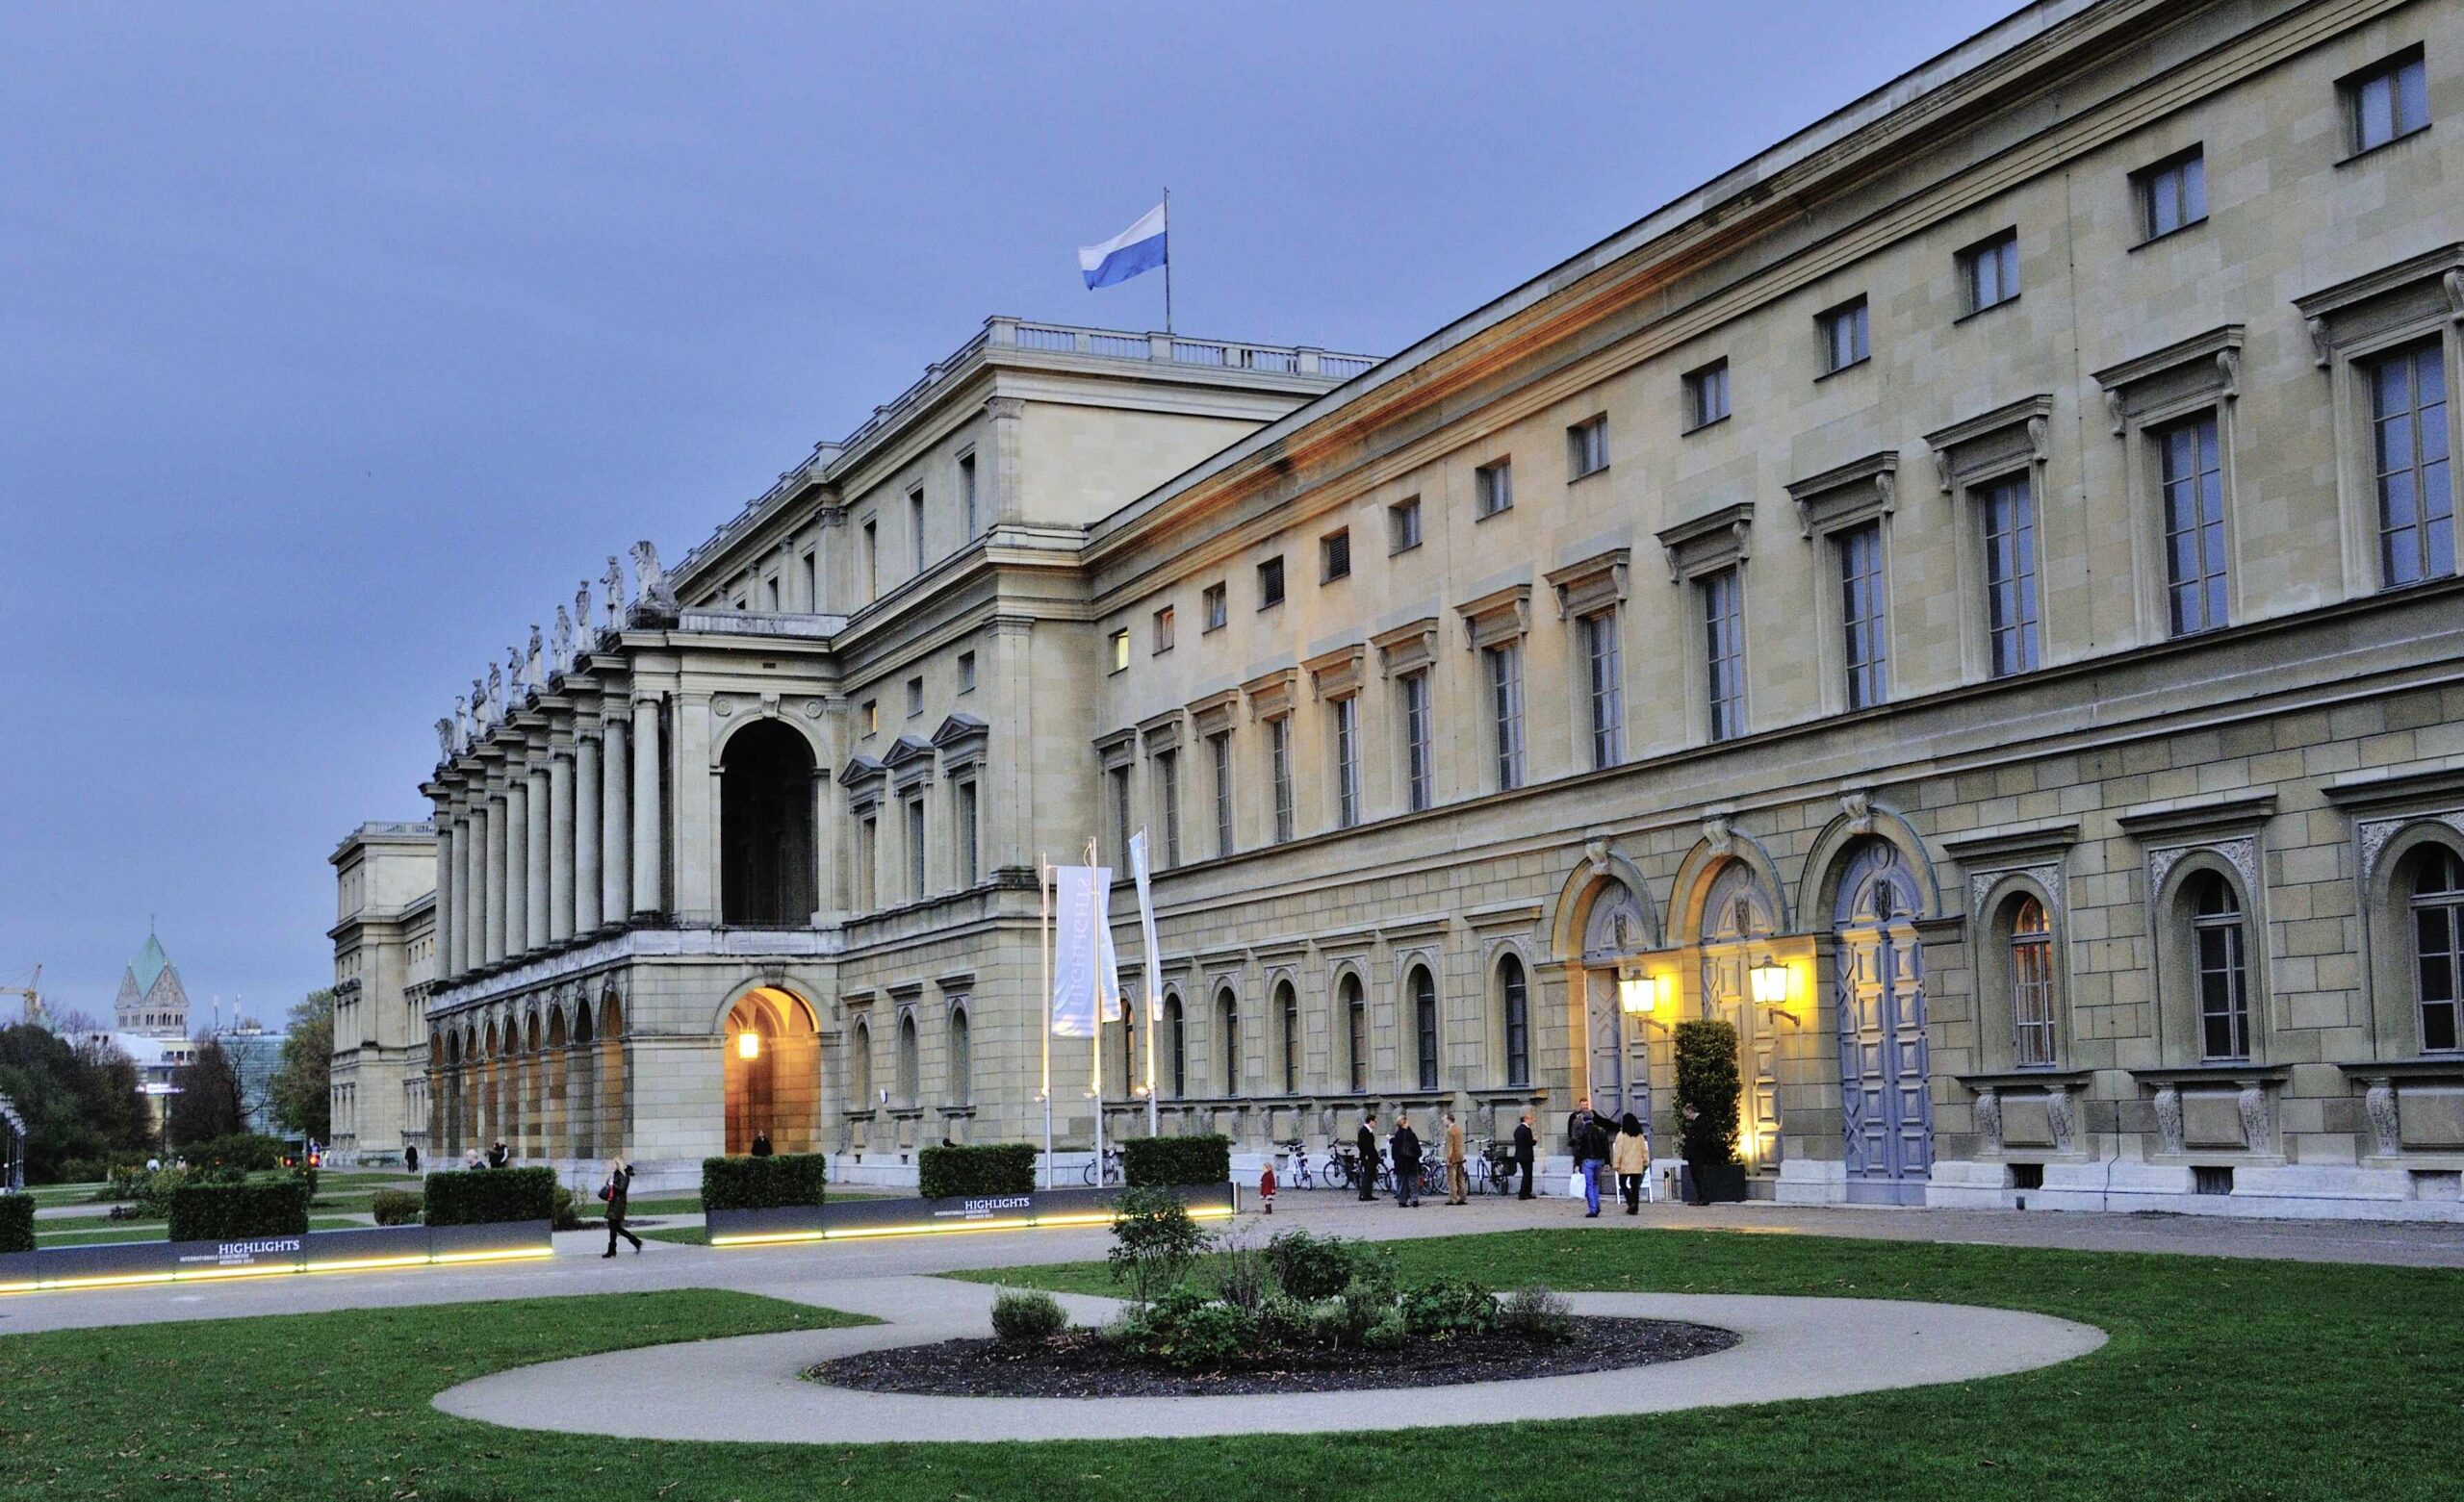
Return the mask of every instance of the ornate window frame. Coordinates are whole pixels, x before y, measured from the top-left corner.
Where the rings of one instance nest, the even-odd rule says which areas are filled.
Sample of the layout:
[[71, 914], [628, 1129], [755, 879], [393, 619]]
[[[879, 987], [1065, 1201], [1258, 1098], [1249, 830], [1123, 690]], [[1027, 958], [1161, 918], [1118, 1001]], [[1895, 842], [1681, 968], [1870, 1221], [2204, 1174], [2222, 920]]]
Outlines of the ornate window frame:
[[2112, 435], [2124, 445], [2128, 495], [2132, 518], [2131, 546], [2140, 641], [2153, 643], [2171, 638], [2161, 446], [2152, 434], [2211, 413], [2217, 425], [2227, 556], [2225, 624], [2242, 619], [2241, 589], [2244, 573], [2237, 471], [2240, 374], [2246, 326], [2231, 322], [2092, 373], [2102, 391]]
[[2036, 547], [2038, 668], [2049, 667], [2057, 660], [2055, 616], [2045, 585], [2049, 558], [2046, 482], [2049, 469], [2049, 421], [2055, 402], [2051, 394], [2030, 395], [1925, 435], [1939, 493], [1953, 500], [1960, 596], [1962, 676], [1967, 682], [1992, 678], [1985, 547], [1976, 493], [1995, 482], [2024, 473], [2030, 487]]
[[1814, 617], [1821, 701], [1824, 714], [1848, 712], [1846, 646], [1843, 639], [1844, 602], [1840, 565], [1840, 535], [1869, 522], [1876, 524], [1880, 543], [1885, 645], [1885, 702], [1891, 698], [1892, 668], [1901, 658], [1894, 633], [1899, 613], [1891, 608], [1892, 535], [1897, 497], [1898, 451], [1884, 449], [1787, 484], [1786, 488], [1798, 518], [1801, 537], [1814, 549]]

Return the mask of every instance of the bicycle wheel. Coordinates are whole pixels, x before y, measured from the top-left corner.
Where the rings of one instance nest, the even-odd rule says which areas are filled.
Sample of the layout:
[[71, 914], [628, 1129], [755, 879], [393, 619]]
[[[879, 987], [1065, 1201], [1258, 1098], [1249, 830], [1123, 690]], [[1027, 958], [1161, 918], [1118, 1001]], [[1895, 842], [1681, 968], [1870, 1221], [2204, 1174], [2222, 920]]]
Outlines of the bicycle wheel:
[[1091, 1160], [1082, 1169], [1081, 1177], [1083, 1185], [1093, 1186], [1097, 1184], [1097, 1164]]

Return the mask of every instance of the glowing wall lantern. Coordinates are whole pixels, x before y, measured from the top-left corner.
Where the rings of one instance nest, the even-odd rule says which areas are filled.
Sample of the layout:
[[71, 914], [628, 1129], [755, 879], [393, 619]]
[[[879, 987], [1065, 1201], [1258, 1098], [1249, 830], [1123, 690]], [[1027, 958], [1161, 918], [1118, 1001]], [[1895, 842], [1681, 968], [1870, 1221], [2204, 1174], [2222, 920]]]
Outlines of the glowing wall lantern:
[[1795, 1016], [1785, 1009], [1789, 999], [1789, 972], [1787, 967], [1768, 955], [1747, 971], [1750, 994], [1754, 1004], [1795, 1022]]
[[736, 1040], [736, 1051], [738, 1058], [749, 1061], [757, 1060], [760, 1054], [760, 1039], [757, 1033], [751, 1031], [746, 1031], [739, 1034]]

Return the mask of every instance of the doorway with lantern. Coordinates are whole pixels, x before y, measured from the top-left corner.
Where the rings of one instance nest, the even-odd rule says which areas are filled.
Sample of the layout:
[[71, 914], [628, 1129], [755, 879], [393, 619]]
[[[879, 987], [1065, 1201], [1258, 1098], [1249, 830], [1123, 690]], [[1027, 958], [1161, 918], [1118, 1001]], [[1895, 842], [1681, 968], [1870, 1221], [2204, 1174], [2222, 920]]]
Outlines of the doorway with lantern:
[[1853, 848], [1837, 884], [1834, 917], [1846, 1200], [1852, 1203], [1924, 1205], [1930, 1175], [1932, 1142], [1926, 1003], [1914, 917], [1922, 909], [1916, 879], [1897, 847], [1876, 837]]
[[1621, 1006], [1620, 976], [1633, 974], [1638, 957], [1653, 949], [1656, 936], [1647, 911], [1633, 891], [1619, 879], [1604, 877], [1593, 890], [1583, 923], [1581, 971], [1588, 1044], [1586, 1084], [1595, 1110], [1614, 1120], [1630, 1111], [1647, 1124], [1652, 1121], [1649, 1061], [1645, 1030], [1638, 1022], [1630, 1025]]
[[1698, 929], [1702, 969], [1701, 1016], [1730, 1023], [1737, 1033], [1740, 1096], [1738, 1155], [1758, 1197], [1770, 1197], [1784, 1156], [1779, 1100], [1779, 1039], [1770, 1014], [1756, 1003], [1753, 971], [1771, 967], [1771, 936], [1777, 929], [1777, 905], [1751, 865], [1732, 859], [1714, 875], [1702, 906]]
[[819, 1147], [819, 1037], [812, 1011], [804, 1000], [779, 987], [763, 985], [743, 993], [727, 1011], [722, 1037], [726, 1131], [725, 1150], [730, 1156], [752, 1153], [757, 1137], [766, 1136], [772, 1150], [779, 1154], [813, 1152]]

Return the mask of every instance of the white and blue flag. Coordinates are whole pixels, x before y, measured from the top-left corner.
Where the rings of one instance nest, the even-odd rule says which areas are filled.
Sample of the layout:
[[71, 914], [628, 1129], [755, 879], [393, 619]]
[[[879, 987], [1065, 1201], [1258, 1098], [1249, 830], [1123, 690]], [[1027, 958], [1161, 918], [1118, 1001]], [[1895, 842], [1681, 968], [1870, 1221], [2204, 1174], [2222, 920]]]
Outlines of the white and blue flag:
[[1086, 287], [1092, 290], [1114, 285], [1168, 265], [1167, 204], [1161, 203], [1117, 236], [1099, 244], [1079, 247], [1078, 256]]

